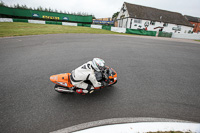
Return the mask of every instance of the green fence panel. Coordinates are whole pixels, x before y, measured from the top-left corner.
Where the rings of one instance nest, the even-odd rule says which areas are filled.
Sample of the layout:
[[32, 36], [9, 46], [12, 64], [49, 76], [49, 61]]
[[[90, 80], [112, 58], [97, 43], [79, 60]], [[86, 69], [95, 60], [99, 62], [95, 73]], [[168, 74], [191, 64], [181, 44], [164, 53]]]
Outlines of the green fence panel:
[[83, 24], [84, 27], [91, 27], [91, 24]]
[[91, 27], [91, 24], [78, 23], [78, 26], [89, 27]]
[[83, 26], [83, 24], [82, 23], [78, 23], [77, 26]]
[[46, 24], [53, 24], [58, 25], [62, 25], [62, 22], [52, 21], [45, 21]]
[[90, 23], [91, 25], [92, 21], [92, 17], [91, 15], [89, 16], [85, 16], [75, 15], [60, 13], [50, 12], [40, 11], [25, 9], [10, 8], [8, 7], [0, 6], [0, 14], [13, 16], [16, 17], [22, 17], [37, 18], [49, 20], [59, 20], [63, 21], [61, 20], [76, 22], [86, 23]]
[[111, 26], [103, 25], [102, 24], [102, 29], [109, 30], [111, 31]]
[[171, 38], [172, 37], [172, 33], [165, 32], [159, 31], [158, 37], [167, 37]]
[[127, 27], [126, 32], [126, 33], [131, 34], [145, 35], [150, 36], [156, 36], [156, 31], [149, 31], [138, 29], [128, 29]]
[[13, 22], [27, 22], [28, 24], [28, 19], [17, 19], [13, 18]]

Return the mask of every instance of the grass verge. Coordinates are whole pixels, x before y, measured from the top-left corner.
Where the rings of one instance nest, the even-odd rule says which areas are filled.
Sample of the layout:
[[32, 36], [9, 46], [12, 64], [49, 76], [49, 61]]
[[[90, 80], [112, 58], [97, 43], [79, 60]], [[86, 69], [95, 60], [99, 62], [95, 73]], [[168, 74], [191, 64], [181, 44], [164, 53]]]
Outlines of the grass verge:
[[32, 35], [49, 34], [69, 33], [83, 33], [100, 34], [116, 34], [127, 35], [131, 35], [129, 34], [118, 33], [106, 30], [90, 28], [86, 27], [74, 26], [54, 25], [48, 24], [37, 24], [27, 23], [15, 22], [11, 23], [7, 22], [1, 22], [0, 25], [0, 37], [18, 36]]
[[200, 40], [194, 40], [199, 42], [200, 42]]

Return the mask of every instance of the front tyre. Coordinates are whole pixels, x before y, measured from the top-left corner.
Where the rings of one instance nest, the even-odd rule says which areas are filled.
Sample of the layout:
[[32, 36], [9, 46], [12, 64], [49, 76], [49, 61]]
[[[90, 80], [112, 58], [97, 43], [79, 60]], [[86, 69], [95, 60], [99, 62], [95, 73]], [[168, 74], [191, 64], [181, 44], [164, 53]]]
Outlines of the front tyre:
[[117, 83], [117, 79], [116, 82], [113, 82], [115, 83], [108, 85], [111, 86]]

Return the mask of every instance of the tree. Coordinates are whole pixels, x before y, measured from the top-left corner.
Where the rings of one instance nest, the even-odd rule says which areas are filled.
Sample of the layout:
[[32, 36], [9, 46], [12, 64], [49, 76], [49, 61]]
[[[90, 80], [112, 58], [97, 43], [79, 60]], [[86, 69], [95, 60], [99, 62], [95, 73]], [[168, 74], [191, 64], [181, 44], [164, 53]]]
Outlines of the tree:
[[48, 9], [46, 8], [45, 7], [44, 11], [48, 12]]
[[5, 6], [5, 4], [2, 0], [0, 3], [0, 6]]
[[117, 12], [113, 14], [112, 19], [115, 20], [117, 19], [119, 12]]
[[92, 14], [92, 19], [96, 19], [97, 18], [93, 15]]

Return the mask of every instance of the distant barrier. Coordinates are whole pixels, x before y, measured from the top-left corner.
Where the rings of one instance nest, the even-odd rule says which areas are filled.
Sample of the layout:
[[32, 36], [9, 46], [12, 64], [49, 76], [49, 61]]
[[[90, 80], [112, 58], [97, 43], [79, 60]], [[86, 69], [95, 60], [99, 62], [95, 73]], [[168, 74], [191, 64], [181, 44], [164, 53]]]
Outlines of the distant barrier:
[[14, 17], [13, 22], [24, 22], [28, 23], [28, 19], [15, 19]]
[[[93, 28], [109, 30], [115, 32], [122, 33], [137, 34], [141, 35], [156, 36], [156, 31], [149, 31], [133, 29], [129, 29], [117, 27], [115, 27], [104, 25], [95, 25], [79, 23], [62, 22], [58, 21], [45, 21], [39, 20], [23, 19], [1, 18], [0, 17], [0, 22], [23, 22], [30, 23], [47, 24], [63, 25], [70, 26], [78, 26], [89, 27]], [[200, 40], [200, 34], [194, 34], [196, 33], [191, 34], [187, 34], [173, 33], [159, 32], [159, 37], [167, 37], [178, 38], [189, 39]]]
[[78, 26], [89, 27], [91, 27], [91, 24], [78, 23]]
[[126, 33], [131, 34], [145, 35], [150, 36], [156, 36], [156, 31], [148, 31], [140, 29], [128, 29], [127, 27], [126, 32]]
[[171, 38], [172, 37], [172, 33], [165, 32], [159, 31], [158, 37], [167, 37]]

